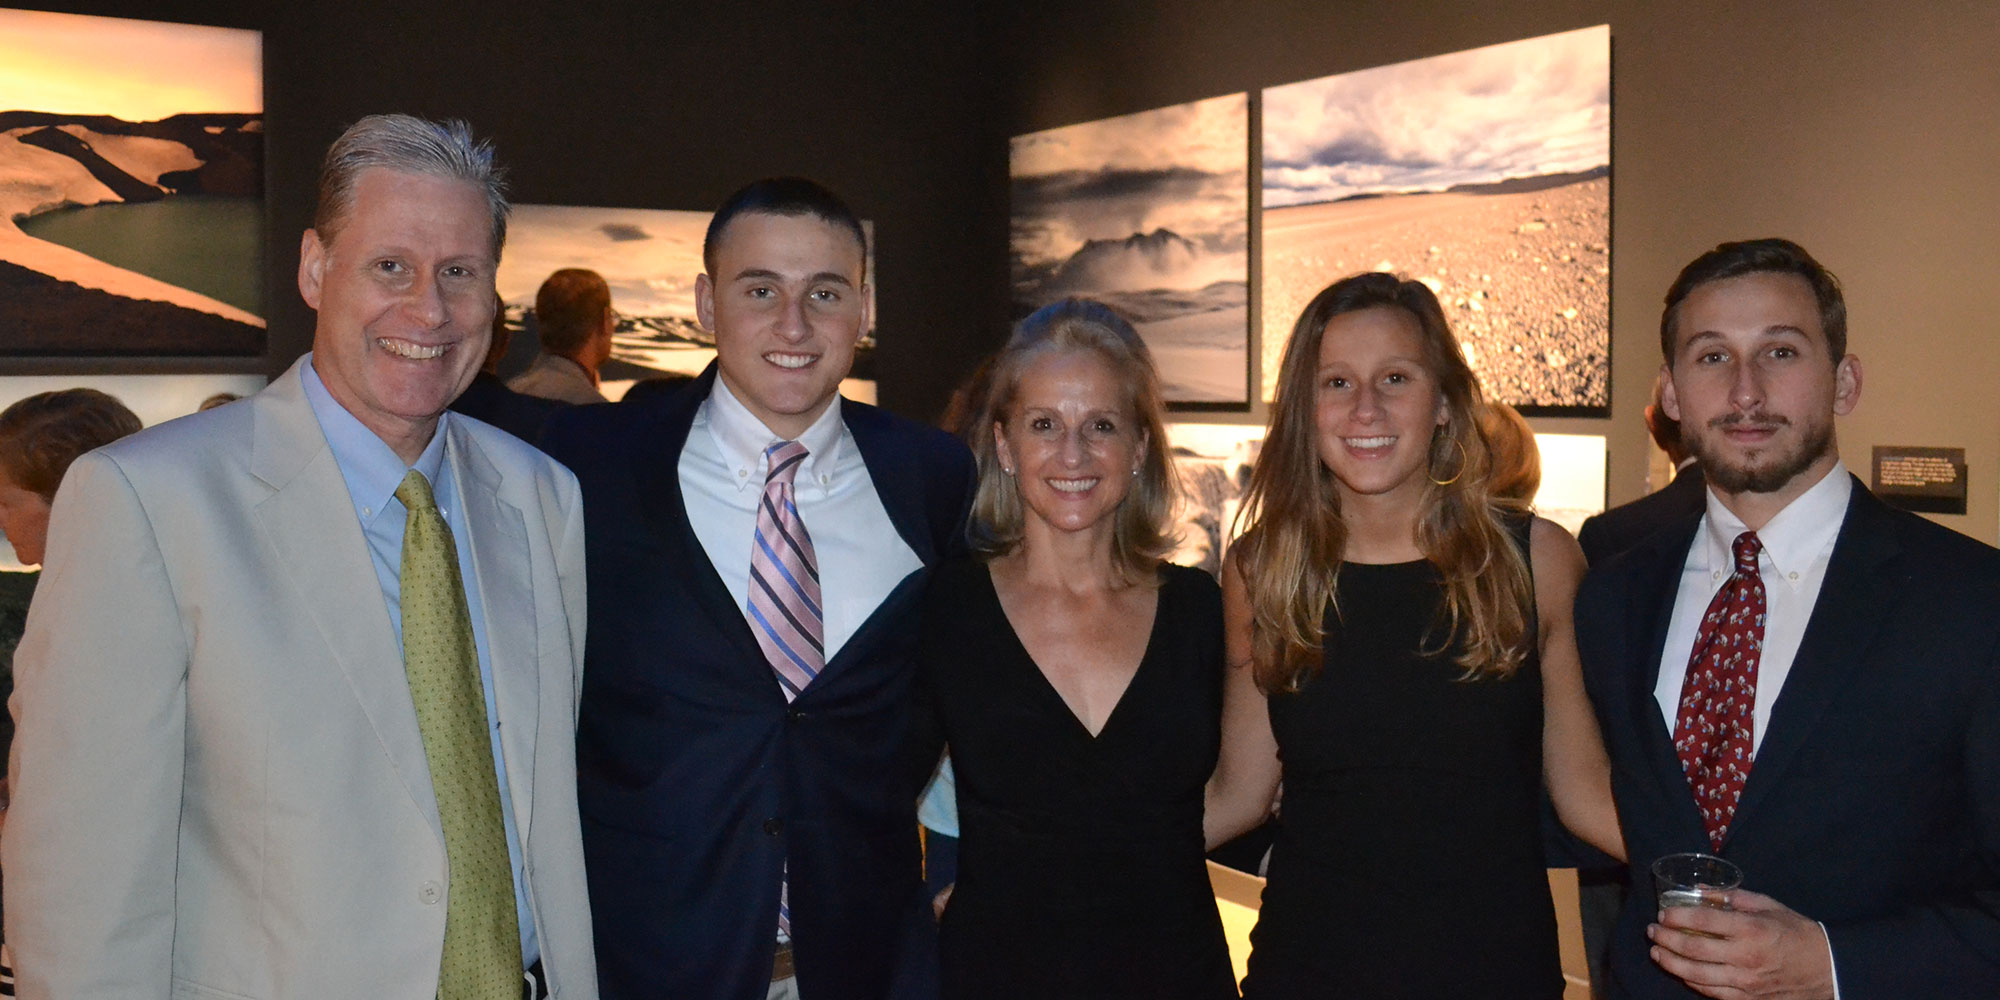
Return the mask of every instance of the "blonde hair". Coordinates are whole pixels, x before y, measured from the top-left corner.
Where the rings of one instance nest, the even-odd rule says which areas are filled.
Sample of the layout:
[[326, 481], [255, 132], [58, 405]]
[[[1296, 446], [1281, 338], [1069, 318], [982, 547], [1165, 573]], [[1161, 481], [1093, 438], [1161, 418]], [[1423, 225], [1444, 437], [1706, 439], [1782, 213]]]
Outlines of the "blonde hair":
[[1284, 353], [1271, 424], [1239, 517], [1248, 527], [1239, 544], [1253, 618], [1253, 663], [1259, 686], [1267, 691], [1296, 690], [1317, 672], [1323, 653], [1325, 608], [1334, 603], [1347, 535], [1333, 478], [1319, 455], [1316, 412], [1318, 359], [1327, 324], [1336, 316], [1372, 308], [1394, 308], [1412, 316], [1420, 332], [1423, 366], [1438, 384], [1448, 419], [1433, 435], [1416, 531], [1417, 546], [1443, 577], [1446, 598], [1423, 654], [1441, 655], [1462, 631], [1464, 648], [1456, 659], [1468, 678], [1509, 675], [1523, 663], [1532, 644], [1533, 589], [1526, 557], [1511, 537], [1491, 492], [1489, 455], [1476, 424], [1482, 395], [1431, 291], [1423, 284], [1380, 272], [1349, 276], [1321, 291], [1299, 316]]
[[1018, 325], [1004, 348], [991, 360], [986, 376], [984, 400], [977, 419], [965, 434], [975, 454], [979, 477], [968, 528], [972, 551], [983, 559], [990, 560], [1015, 550], [1023, 539], [1025, 512], [1015, 483], [1002, 469], [993, 431], [995, 424], [1006, 424], [1014, 414], [1022, 374], [1036, 359], [1060, 353], [1092, 353], [1104, 360], [1116, 374], [1136, 424], [1145, 430], [1144, 453], [1138, 475], [1115, 513], [1112, 562], [1129, 584], [1154, 585], [1160, 560], [1175, 547], [1170, 527], [1179, 501], [1179, 489], [1167, 445], [1159, 381], [1149, 352], [1129, 323], [1104, 304], [1084, 299], [1066, 299], [1037, 310]]

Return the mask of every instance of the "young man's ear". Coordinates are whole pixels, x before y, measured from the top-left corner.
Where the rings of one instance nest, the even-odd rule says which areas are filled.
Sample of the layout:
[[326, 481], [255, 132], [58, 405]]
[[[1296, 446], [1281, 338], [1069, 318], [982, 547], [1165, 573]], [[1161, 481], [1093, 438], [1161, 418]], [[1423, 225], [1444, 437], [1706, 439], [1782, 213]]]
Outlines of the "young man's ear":
[[1836, 415], [1845, 416], [1852, 412], [1859, 400], [1863, 382], [1863, 373], [1861, 364], [1855, 355], [1849, 354], [1844, 356], [1836, 366], [1835, 372], [1836, 380], [1834, 411]]

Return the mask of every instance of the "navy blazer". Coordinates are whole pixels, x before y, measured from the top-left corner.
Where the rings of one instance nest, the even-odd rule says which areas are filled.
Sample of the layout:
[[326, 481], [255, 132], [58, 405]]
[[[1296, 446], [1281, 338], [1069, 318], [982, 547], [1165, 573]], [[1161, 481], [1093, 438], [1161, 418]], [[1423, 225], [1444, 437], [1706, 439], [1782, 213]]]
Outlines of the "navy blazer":
[[1701, 463], [1695, 462], [1684, 469], [1666, 486], [1645, 496], [1590, 517], [1581, 526], [1577, 538], [1589, 564], [1597, 565], [1635, 546], [1652, 535], [1706, 512], [1706, 492]]
[[477, 373], [464, 392], [450, 404], [449, 409], [470, 416], [499, 428], [531, 444], [537, 443], [546, 422], [555, 414], [569, 408], [571, 404], [515, 392], [496, 376], [482, 371]]
[[[1721, 854], [1745, 870], [1745, 886], [1827, 926], [1843, 1000], [2000, 997], [2000, 613], [2000, 551], [1881, 502], [1857, 481], [1800, 649], [1775, 706]], [[1613, 763], [1613, 784], [1629, 856], [1632, 892], [1613, 937], [1611, 964], [1613, 996], [1643, 998], [1697, 997], [1650, 961], [1644, 930], [1657, 911], [1648, 865], [1663, 854], [1708, 849], [1708, 839], [1653, 693], [1679, 579], [1699, 519], [1691, 519], [1592, 570], [1579, 593], [1576, 626], [1586, 680]]]
[[[870, 1000], [935, 992], [935, 939], [921, 876], [914, 798], [897, 776], [911, 709], [911, 652], [925, 571], [914, 572], [892, 592], [795, 701], [788, 704], [747, 623], [688, 524], [677, 468], [695, 413], [714, 383], [715, 366], [683, 389], [638, 404], [574, 409], [551, 421], [544, 448], [576, 472], [584, 492], [590, 614], [578, 736], [579, 795], [602, 994], [608, 1000], [642, 998], [761, 1000], [769, 990], [781, 873], [788, 867], [795, 960], [801, 993], [816, 1000]], [[956, 438], [844, 399], [841, 412], [890, 519], [926, 568], [964, 550], [964, 521], [974, 481], [970, 453]]]

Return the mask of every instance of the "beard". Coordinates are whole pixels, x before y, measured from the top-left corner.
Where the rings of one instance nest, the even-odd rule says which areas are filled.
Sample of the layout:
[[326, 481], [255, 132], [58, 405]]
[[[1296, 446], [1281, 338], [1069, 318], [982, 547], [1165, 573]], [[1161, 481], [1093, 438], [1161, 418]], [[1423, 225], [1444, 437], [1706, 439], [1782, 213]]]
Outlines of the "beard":
[[[1759, 463], [1736, 463], [1726, 454], [1721, 429], [1748, 422], [1740, 413], [1712, 419], [1703, 431], [1689, 437], [1690, 450], [1700, 459], [1706, 480], [1726, 493], [1776, 493], [1833, 449], [1833, 428], [1831, 420], [1809, 422], [1804, 425], [1795, 445], [1791, 448], [1766, 457]], [[1781, 416], [1768, 416], [1755, 421], [1766, 426], [1791, 426], [1791, 420]]]

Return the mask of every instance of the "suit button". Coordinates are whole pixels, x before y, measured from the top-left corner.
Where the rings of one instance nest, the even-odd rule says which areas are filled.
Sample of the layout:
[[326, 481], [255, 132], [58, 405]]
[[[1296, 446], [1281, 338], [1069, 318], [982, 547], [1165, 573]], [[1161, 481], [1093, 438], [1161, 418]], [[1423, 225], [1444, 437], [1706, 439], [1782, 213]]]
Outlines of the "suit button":
[[767, 835], [776, 836], [780, 835], [783, 831], [783, 821], [775, 817], [765, 819], [761, 827]]
[[419, 898], [424, 905], [437, 905], [442, 899], [443, 893], [441, 885], [435, 881], [424, 881], [419, 888]]
[[807, 718], [807, 714], [793, 707], [788, 707], [786, 713], [787, 721], [797, 722]]

